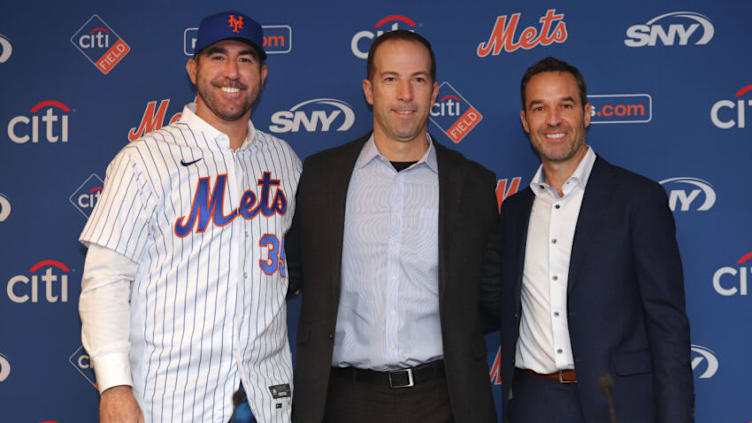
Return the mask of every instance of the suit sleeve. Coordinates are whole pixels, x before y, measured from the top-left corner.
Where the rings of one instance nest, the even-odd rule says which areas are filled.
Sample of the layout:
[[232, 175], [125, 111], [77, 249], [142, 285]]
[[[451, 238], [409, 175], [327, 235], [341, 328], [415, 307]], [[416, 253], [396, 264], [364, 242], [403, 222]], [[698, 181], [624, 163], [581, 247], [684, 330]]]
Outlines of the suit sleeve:
[[480, 300], [480, 322], [484, 333], [499, 329], [500, 324], [501, 300], [501, 235], [499, 209], [495, 193], [496, 181], [495, 175], [490, 174], [488, 194], [484, 200], [482, 206], [489, 219], [489, 225], [484, 253], [482, 273], [479, 296]]
[[302, 269], [302, 239], [301, 234], [305, 203], [304, 197], [307, 193], [306, 188], [306, 161], [303, 165], [303, 171], [300, 177], [296, 193], [296, 205], [292, 223], [285, 237], [285, 252], [287, 264], [288, 278], [288, 285], [287, 300], [297, 295], [303, 290]]
[[675, 234], [675, 223], [662, 187], [653, 183], [644, 197], [635, 201], [636, 206], [631, 217], [633, 221], [631, 234], [633, 258], [646, 318], [647, 329], [653, 361], [656, 394], [657, 422], [693, 422], [693, 378], [690, 363], [690, 333], [688, 320], [685, 310], [685, 299], [682, 266]]

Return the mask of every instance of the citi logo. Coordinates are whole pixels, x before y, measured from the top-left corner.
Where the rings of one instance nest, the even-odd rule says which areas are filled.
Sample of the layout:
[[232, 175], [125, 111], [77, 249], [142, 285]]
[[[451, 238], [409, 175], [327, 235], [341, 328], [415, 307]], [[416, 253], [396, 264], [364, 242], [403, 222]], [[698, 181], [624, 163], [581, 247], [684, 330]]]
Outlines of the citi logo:
[[357, 32], [351, 40], [351, 49], [353, 54], [358, 58], [367, 60], [370, 44], [362, 43], [361, 40], [372, 40], [386, 32], [401, 29], [408, 29], [417, 27], [417, 24], [411, 18], [401, 15], [390, 15], [381, 19], [374, 25], [375, 31], [365, 30]]
[[[135, 127], [130, 128], [128, 135], [128, 141], [134, 141], [152, 131], [160, 129], [165, 125], [165, 121], [167, 110], [171, 99], [165, 99], [158, 102], [156, 101], [149, 101], [147, 104], [139, 124]], [[182, 112], [174, 113], [167, 124], [171, 124], [178, 120], [181, 116]]]
[[0, 355], [0, 382], [4, 382], [8, 377], [9, 376], [11, 371], [11, 367], [9, 362], [6, 358], [6, 357], [1, 354]]
[[718, 370], [719, 366], [718, 360], [713, 351], [703, 346], [691, 344], [691, 364], [692, 370], [697, 374], [698, 379], [708, 379], [713, 377]]
[[0, 194], [0, 222], [2, 222], [6, 220], [10, 214], [11, 212], [11, 204], [7, 197], [1, 193]]
[[83, 348], [83, 346], [79, 346], [70, 356], [68, 361], [93, 387], [97, 388], [94, 372], [91, 363], [90, 357]]
[[106, 75], [130, 52], [131, 48], [123, 39], [119, 37], [109, 25], [96, 14], [90, 17], [72, 36], [70, 40], [73, 45], [101, 72]]
[[506, 15], [497, 16], [495, 24], [487, 41], [478, 44], [476, 52], [479, 57], [485, 57], [489, 55], [497, 56], [503, 51], [510, 53], [520, 49], [529, 50], [538, 46], [546, 46], [556, 43], [563, 43], [569, 38], [563, 13], [556, 15], [556, 9], [549, 9], [544, 16], [539, 19], [541, 25], [539, 30], [533, 26], [526, 27], [515, 40], [521, 13], [516, 13], [510, 16]]
[[501, 346], [499, 346], [489, 373], [491, 384], [495, 385], [499, 385], [502, 383], [501, 360]]
[[659, 182], [669, 192], [669, 206], [672, 211], [677, 211], [677, 205], [679, 211], [707, 211], [712, 208], [716, 200], [716, 194], [710, 183], [700, 178], [688, 177], [675, 177], [662, 180]]
[[[40, 141], [40, 137], [50, 143], [55, 143], [59, 141], [65, 144], [69, 139], [69, 118], [67, 114], [71, 112], [71, 109], [63, 103], [55, 100], [46, 100], [37, 104], [30, 109], [30, 116], [20, 115], [11, 119], [7, 127], [7, 134], [10, 140], [17, 144], [23, 144], [28, 142], [37, 143]], [[45, 112], [41, 117], [41, 125], [39, 113], [41, 111]]]
[[319, 131], [326, 132], [333, 128], [332, 123], [339, 122], [336, 131], [348, 131], [354, 123], [355, 115], [350, 105], [343, 101], [331, 98], [318, 98], [299, 103], [288, 110], [275, 112], [271, 117], [270, 131], [276, 133], [299, 132], [302, 124], [304, 131], [311, 132]]
[[9, 40], [4, 36], [0, 33], [0, 63], [5, 63], [10, 57], [12, 53], [12, 46]]
[[110, 31], [107, 29], [102, 27], [98, 27], [93, 29], [87, 34], [83, 34], [78, 37], [78, 46], [82, 48], [109, 48], [110, 45], [109, 40]]
[[723, 296], [730, 296], [739, 295], [744, 296], [748, 295], [748, 274], [752, 273], [752, 268], [745, 266], [740, 266], [745, 262], [752, 258], [752, 252], [749, 252], [737, 260], [738, 267], [725, 266], [720, 268], [714, 273], [712, 282], [714, 288], [717, 293]]
[[701, 35], [693, 44], [698, 45], [705, 45], [711, 40], [714, 34], [714, 28], [708, 17], [698, 13], [685, 11], [678, 11], [664, 14], [651, 19], [644, 24], [639, 24], [631, 26], [627, 29], [624, 44], [629, 47], [656, 46], [659, 42], [665, 46], [673, 46], [678, 39], [678, 45], [684, 46], [688, 45], [690, 37], [701, 27]]
[[[718, 100], [712, 107], [710, 113], [711, 120], [714, 125], [721, 129], [729, 129], [734, 127], [741, 128], [745, 128], [745, 109], [747, 106], [752, 107], [752, 99], [746, 100], [739, 98], [752, 90], [752, 83], [740, 89], [735, 95], [737, 101], [727, 100]], [[733, 111], [736, 108], [736, 115], [735, 117]]]
[[[15, 303], [24, 303], [28, 302], [37, 303], [40, 301], [40, 285], [43, 291], [42, 302], [54, 303], [59, 302], [63, 303], [68, 302], [68, 273], [70, 269], [60, 261], [48, 259], [38, 262], [29, 269], [29, 276], [24, 274], [13, 276], [8, 282], [6, 290], [9, 299]], [[41, 276], [35, 273], [43, 269], [45, 271]]]
[[510, 196], [514, 194], [518, 191], [521, 181], [522, 177], [515, 177], [510, 180], [506, 178], [497, 180], [496, 193], [497, 201], [500, 212], [501, 210], [502, 204], [505, 199]]
[[99, 200], [103, 187], [103, 180], [95, 173], [89, 176], [73, 193], [69, 198], [69, 202], [86, 218], [88, 218]]

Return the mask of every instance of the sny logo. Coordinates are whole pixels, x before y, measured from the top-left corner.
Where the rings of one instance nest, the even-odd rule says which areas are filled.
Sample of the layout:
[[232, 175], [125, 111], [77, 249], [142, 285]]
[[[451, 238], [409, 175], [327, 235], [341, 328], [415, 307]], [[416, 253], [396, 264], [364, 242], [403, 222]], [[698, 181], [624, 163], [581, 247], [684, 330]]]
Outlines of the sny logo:
[[[723, 296], [730, 296], [739, 295], [744, 296], [748, 295], [748, 274], [752, 274], [752, 269], [745, 266], [733, 267], [725, 266], [718, 269], [713, 276], [713, 286], [716, 292]], [[752, 258], [752, 251], [737, 259], [736, 265], [740, 265]], [[721, 279], [726, 275], [732, 276], [723, 279], [731, 282], [724, 286]]]
[[0, 354], [0, 382], [4, 382], [8, 377], [10, 375], [11, 369], [10, 363], [4, 355]]
[[[738, 128], [745, 128], [745, 121], [746, 123], [745, 112], [746, 106], [752, 107], [752, 99], [745, 100], [740, 98], [741, 97], [752, 90], [752, 83], [740, 89], [734, 96], [737, 98], [736, 103], [731, 100], [718, 100], [712, 107], [710, 113], [711, 120], [714, 125], [721, 129], [729, 129], [736, 126]], [[725, 120], [721, 120], [721, 109], [727, 109], [732, 110], [736, 107], [736, 120], [733, 119], [733, 114], [729, 113], [723, 113]]]
[[458, 143], [481, 121], [483, 117], [452, 85], [447, 82], [443, 82], [439, 87], [439, 91], [437, 97], [437, 102], [431, 107], [430, 117], [431, 121], [439, 127], [454, 143]]
[[592, 105], [591, 118], [591, 124], [622, 123], [644, 123], [652, 121], [652, 97], [647, 94], [627, 94], [593, 95], [588, 95], [588, 102]]
[[[68, 302], [68, 275], [64, 273], [59, 275], [52, 272], [54, 268], [66, 273], [71, 271], [68, 267], [60, 261], [48, 259], [38, 262], [29, 269], [30, 277], [24, 274], [13, 276], [8, 282], [6, 291], [9, 299], [14, 303], [39, 302], [40, 280], [45, 284], [44, 289], [44, 299], [46, 302], [53, 303], [59, 302], [63, 303]], [[41, 269], [45, 270], [43, 275], [39, 276], [35, 273]]]
[[[69, 120], [68, 115], [64, 114], [60, 115], [55, 113], [55, 109], [59, 109], [60, 112], [66, 113], [70, 113], [71, 109], [63, 103], [55, 100], [46, 100], [37, 104], [30, 109], [31, 117], [22, 115], [17, 116], [11, 119], [7, 128], [7, 134], [10, 140], [18, 144], [23, 144], [29, 141], [33, 143], [38, 143], [40, 139], [40, 118], [36, 113], [42, 110], [46, 111], [41, 120], [44, 124], [45, 128], [44, 132], [45, 140], [50, 143], [55, 143], [59, 141], [63, 143], [68, 142], [69, 128]], [[17, 126], [26, 127], [26, 131], [21, 131]], [[29, 128], [32, 133], [29, 135]]]
[[6, 196], [1, 193], [0, 194], [0, 222], [2, 222], [6, 220], [9, 216], [11, 212], [11, 204], [9, 200]]
[[333, 122], [341, 115], [342, 116], [341, 123], [336, 129], [338, 131], [348, 131], [352, 126], [355, 119], [355, 115], [350, 105], [343, 101], [331, 98], [319, 98], [301, 102], [289, 109], [289, 111], [279, 111], [274, 113], [271, 117], [271, 124], [268, 130], [275, 133], [295, 132], [299, 132], [301, 123], [307, 132], [315, 132], [320, 126], [320, 131], [325, 132], [329, 131]]
[[[279, 54], [290, 53], [292, 49], [292, 28], [288, 25], [262, 25], [263, 31], [263, 45], [262, 47], [267, 54]], [[184, 54], [187, 56], [193, 56], [195, 53], [195, 47], [197, 40], [197, 36], [198, 28], [194, 27], [184, 29]]]
[[[665, 46], [673, 46], [678, 35], [679, 40], [678, 44], [686, 47], [691, 36], [702, 26], [702, 36], [696, 41], [694, 45], [703, 45], [708, 43], [714, 35], [714, 28], [708, 17], [698, 13], [685, 11], [667, 13], [653, 18], [643, 24], [634, 25], [627, 28], [624, 44], [629, 47], [657, 46], [658, 40]], [[677, 22], [666, 25], [661, 25], [670, 22]]]
[[82, 346], [79, 346], [69, 358], [69, 362], [90, 384], [97, 389], [97, 384], [95, 380], [95, 376], [89, 356]]
[[69, 198], [69, 202], [86, 218], [89, 217], [99, 199], [103, 186], [103, 181], [97, 174], [93, 173], [77, 188]]
[[502, 204], [505, 199], [511, 195], [515, 194], [518, 190], [521, 182], [522, 177], [515, 177], [511, 179], [511, 183], [507, 178], [497, 180], [496, 193], [497, 200], [499, 211], [501, 211]]
[[4, 36], [0, 33], [0, 63], [5, 63], [10, 57], [12, 53], [12, 46], [9, 40]]
[[[689, 211], [693, 203], [695, 203], [694, 211], [708, 211], [714, 204], [716, 200], [716, 194], [709, 182], [699, 178], [689, 177], [675, 177], [662, 180], [658, 183], [665, 186], [669, 194], [669, 206], [672, 211], [677, 211], [677, 204], [680, 211]], [[702, 192], [705, 199], [697, 206], [695, 201]], [[688, 185], [690, 189], [689, 193], [680, 187]]]
[[[692, 355], [691, 364], [692, 370], [700, 374], [696, 377], [700, 379], [708, 379], [713, 377], [719, 368], [719, 362], [713, 351], [703, 346], [691, 344], [691, 357]], [[704, 366], [701, 365], [705, 362]]]
[[[185, 237], [196, 229], [197, 234], [205, 231], [209, 224], [213, 222], [215, 226], [220, 227], [227, 225], [240, 215], [247, 220], [253, 219], [260, 213], [268, 218], [276, 213], [284, 215], [287, 209], [287, 199], [281, 188], [279, 179], [271, 179], [271, 172], [264, 172], [262, 178], [257, 181], [262, 193], [257, 201], [256, 193], [251, 190], [245, 191], [241, 197], [239, 207], [233, 209], [228, 215], [224, 215], [224, 197], [227, 179], [227, 174], [218, 175], [211, 193], [209, 188], [210, 182], [210, 177], [204, 177], [199, 179], [190, 212], [189, 216], [181, 216], [175, 221], [174, 230], [177, 237]], [[271, 187], [278, 187], [270, 205]]]
[[70, 40], [73, 45], [96, 67], [104, 74], [108, 74], [128, 53], [130, 49], [129, 45], [112, 30], [99, 16], [95, 14], [84, 23], [73, 35]]
[[[370, 44], [368, 45], [361, 46], [361, 40], [365, 39], [372, 40], [386, 32], [392, 31], [406, 28], [400, 28], [400, 23], [407, 25], [410, 28], [414, 28], [418, 26], [413, 20], [408, 17], [400, 15], [389, 15], [378, 21], [374, 26], [377, 31], [364, 30], [356, 33], [351, 40], [351, 51], [358, 59], [367, 59]], [[391, 22], [392, 24], [387, 30], [385, 25]], [[383, 27], [385, 29], [378, 29]]]
[[540, 32], [533, 26], [524, 28], [516, 42], [514, 39], [521, 13], [515, 13], [508, 20], [508, 15], [497, 16], [495, 24], [488, 39], [485, 43], [481, 42], [477, 47], [476, 52], [479, 57], [486, 57], [489, 53], [496, 57], [502, 50], [511, 53], [520, 48], [528, 50], [540, 45], [547, 46], [553, 43], [564, 43], [568, 37], [566, 25], [563, 20], [564, 14], [556, 14], [556, 9], [549, 9], [544, 16], [538, 20], [541, 24]]
[[[159, 102], [159, 106], [157, 108], [157, 101], [149, 101], [145, 109], [140, 122], [137, 127], [131, 127], [127, 135], [129, 141], [134, 141], [152, 131], [161, 129], [164, 125], [167, 109], [171, 100], [165, 99]], [[181, 117], [182, 112], [174, 113], [167, 124], [171, 124], [177, 121]]]

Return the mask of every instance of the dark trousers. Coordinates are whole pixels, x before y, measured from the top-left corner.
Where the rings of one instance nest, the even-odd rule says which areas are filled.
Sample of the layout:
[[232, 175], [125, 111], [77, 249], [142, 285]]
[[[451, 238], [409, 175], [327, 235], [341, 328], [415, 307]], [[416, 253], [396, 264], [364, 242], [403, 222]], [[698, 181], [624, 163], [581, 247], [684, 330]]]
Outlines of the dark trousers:
[[577, 383], [563, 384], [553, 380], [545, 379], [534, 375], [530, 375], [516, 369], [512, 384], [512, 398], [508, 404], [509, 410], [504, 413], [507, 418], [504, 423], [584, 423], [585, 421], [578, 395]]
[[442, 378], [436, 379], [408, 388], [394, 389], [387, 386], [354, 381], [336, 376], [330, 376], [324, 423], [452, 423], [453, 419], [449, 399], [446, 380]]

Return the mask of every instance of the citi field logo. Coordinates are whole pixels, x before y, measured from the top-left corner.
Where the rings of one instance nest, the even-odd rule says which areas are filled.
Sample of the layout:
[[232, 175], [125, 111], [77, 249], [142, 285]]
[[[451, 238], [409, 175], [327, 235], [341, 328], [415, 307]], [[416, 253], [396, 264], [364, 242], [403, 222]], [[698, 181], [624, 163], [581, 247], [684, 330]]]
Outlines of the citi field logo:
[[8, 281], [6, 291], [9, 299], [15, 303], [25, 303], [29, 302], [36, 303], [40, 303], [40, 290], [43, 290], [42, 302], [54, 303], [59, 302], [63, 303], [68, 302], [68, 274], [71, 270], [60, 261], [48, 259], [35, 264], [28, 270], [29, 274], [22, 274], [14, 276]]
[[694, 45], [705, 45], [711, 40], [714, 34], [714, 28], [708, 17], [698, 13], [685, 11], [678, 11], [664, 14], [651, 19], [644, 24], [639, 24], [631, 26], [627, 29], [624, 44], [629, 47], [655, 46], [659, 43], [665, 46], [674, 46], [678, 40], [678, 45], [683, 46], [688, 45], [693, 35], [698, 34], [694, 39]]
[[563, 43], [569, 38], [563, 13], [556, 14], [556, 9], [548, 9], [545, 15], [538, 20], [541, 24], [540, 30], [533, 26], [526, 27], [515, 40], [521, 13], [516, 13], [512, 15], [503, 15], [497, 16], [495, 24], [487, 41], [479, 43], [475, 53], [480, 57], [485, 57], [489, 55], [497, 56], [503, 51], [511, 53], [519, 49], [529, 50], [538, 46], [546, 46], [556, 43]]
[[[167, 110], [171, 99], [165, 99], [158, 102], [156, 101], [149, 101], [147, 104], [143, 114], [141, 120], [137, 126], [130, 129], [128, 133], [128, 137], [129, 141], [134, 141], [150, 132], [160, 129], [165, 125], [165, 119], [167, 115]], [[182, 112], [174, 113], [167, 124], [175, 123], [181, 116]]]
[[12, 45], [9, 39], [4, 36], [5, 35], [0, 34], [0, 63], [5, 63], [11, 57], [12, 51]]
[[676, 177], [663, 180], [659, 182], [668, 191], [669, 197], [669, 206], [672, 211], [707, 211], [712, 208], [716, 200], [716, 194], [712, 186], [709, 182], [699, 178], [689, 177]]
[[489, 373], [491, 384], [495, 385], [499, 385], [502, 383], [501, 360], [501, 346], [499, 346], [492, 365], [491, 366]]
[[[262, 25], [263, 31], [263, 50], [268, 54], [285, 54], [292, 52], [292, 27], [288, 25]], [[195, 47], [197, 39], [198, 28], [194, 27], [184, 29], [184, 54], [187, 56], [193, 56], [195, 53]]]
[[89, 356], [82, 346], [79, 346], [69, 358], [69, 363], [95, 388], [97, 388], [97, 384], [95, 380], [95, 376]]
[[497, 180], [496, 193], [497, 201], [500, 212], [501, 210], [502, 204], [505, 199], [510, 196], [514, 194], [518, 191], [522, 178], [520, 177], [515, 177], [510, 179], [506, 178]]
[[418, 26], [414, 20], [408, 17], [401, 15], [389, 15], [378, 21], [374, 26], [375, 30], [364, 30], [356, 33], [351, 40], [351, 49], [353, 54], [360, 59], [367, 59], [371, 41], [386, 32], [402, 29], [412, 30]]
[[302, 126], [306, 132], [329, 132], [333, 127], [337, 131], [347, 131], [352, 127], [355, 117], [352, 106], [341, 100], [330, 98], [317, 98], [299, 103], [288, 110], [275, 112], [271, 117], [271, 124], [268, 130], [275, 133], [299, 132]]
[[[711, 120], [714, 125], [721, 129], [729, 129], [734, 127], [741, 128], [745, 128], [746, 119], [745, 114], [747, 106], [752, 108], [752, 99], [744, 99], [740, 98], [752, 90], [752, 83], [737, 91], [735, 95], [736, 100], [718, 100], [712, 107], [710, 113]], [[734, 108], [736, 112], [734, 117]]]
[[455, 143], [459, 143], [483, 118], [482, 114], [476, 109], [448, 82], [443, 82], [439, 87], [439, 92], [437, 96], [437, 101], [432, 107], [430, 113], [430, 119], [435, 124]]
[[611, 94], [609, 95], [588, 95], [588, 102], [592, 105], [591, 118], [591, 124], [633, 123], [646, 123], [652, 121], [652, 97], [648, 94]]
[[722, 296], [735, 296], [737, 295], [744, 296], [748, 295], [748, 275], [752, 273], [752, 268], [742, 265], [752, 258], [752, 252], [749, 252], [738, 259], [736, 263], [737, 267], [725, 266], [720, 268], [714, 273], [712, 281], [715, 291]]
[[98, 201], [103, 188], [103, 181], [97, 174], [93, 173], [74, 191], [69, 198], [69, 201], [87, 220]]
[[0, 222], [4, 222], [9, 216], [12, 208], [9, 200], [4, 194], [0, 193]]
[[73, 35], [70, 40], [71, 42], [92, 64], [104, 74], [108, 74], [130, 51], [129, 45], [112, 30], [113, 29], [97, 15], [95, 14], [80, 27]]
[[719, 362], [714, 352], [708, 348], [698, 345], [693, 344], [691, 347], [691, 367], [698, 379], [708, 379], [713, 377], [719, 369]]
[[1, 354], [0, 355], [0, 382], [4, 382], [9, 376], [11, 371], [11, 366], [9, 362], [5, 356]]
[[[65, 144], [69, 139], [69, 118], [68, 114], [72, 111], [67, 105], [59, 101], [53, 100], [45, 100], [33, 106], [29, 111], [30, 115], [22, 115], [16, 116], [9, 121], [7, 128], [7, 134], [10, 140], [17, 144], [23, 144], [28, 142], [39, 143], [40, 139], [43, 139], [49, 143], [56, 143], [59, 141]], [[44, 114], [40, 116], [42, 110]]]

